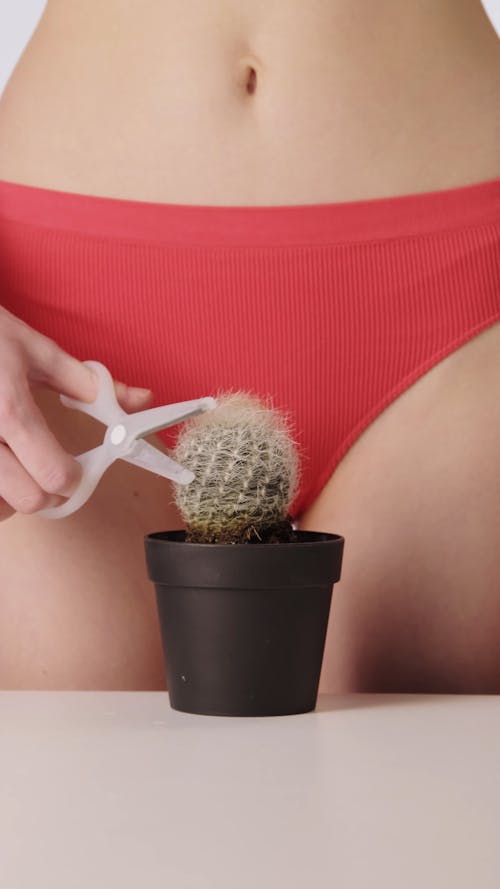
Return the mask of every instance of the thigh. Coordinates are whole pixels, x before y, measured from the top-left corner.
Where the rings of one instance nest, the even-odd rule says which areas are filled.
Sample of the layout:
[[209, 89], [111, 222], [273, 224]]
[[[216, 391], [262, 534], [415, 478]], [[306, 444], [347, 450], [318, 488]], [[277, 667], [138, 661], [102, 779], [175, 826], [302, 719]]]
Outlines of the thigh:
[[353, 446], [299, 525], [305, 529], [341, 532], [346, 538], [343, 579], [335, 586], [320, 687], [320, 691], [407, 691], [500, 692], [500, 324], [494, 325], [433, 368], [380, 415]]
[[[0, 524], [0, 686], [4, 688], [151, 689], [166, 687], [153, 586], [147, 577], [142, 544], [145, 533], [184, 526], [174, 504], [171, 483], [119, 460], [106, 473], [93, 496], [81, 510], [66, 519], [51, 521], [35, 516], [16, 516]], [[58, 437], [72, 454], [88, 449], [102, 440], [102, 427], [84, 415], [63, 409], [53, 392], [40, 393], [37, 400]]]

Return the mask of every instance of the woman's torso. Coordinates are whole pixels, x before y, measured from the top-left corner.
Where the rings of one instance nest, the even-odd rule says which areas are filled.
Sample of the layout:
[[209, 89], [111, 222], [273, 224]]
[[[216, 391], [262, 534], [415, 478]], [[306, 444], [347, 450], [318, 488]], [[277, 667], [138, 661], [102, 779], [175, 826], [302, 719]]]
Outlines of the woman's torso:
[[500, 175], [500, 43], [478, 0], [415, 0], [406, 3], [339, 0], [257, 0], [251, 4], [230, 0], [208, 5], [201, 0], [157, 0], [149, 4], [67, 0], [52, 0], [0, 99], [0, 179], [89, 194], [173, 203], [263, 205], [344, 201], [455, 187]]

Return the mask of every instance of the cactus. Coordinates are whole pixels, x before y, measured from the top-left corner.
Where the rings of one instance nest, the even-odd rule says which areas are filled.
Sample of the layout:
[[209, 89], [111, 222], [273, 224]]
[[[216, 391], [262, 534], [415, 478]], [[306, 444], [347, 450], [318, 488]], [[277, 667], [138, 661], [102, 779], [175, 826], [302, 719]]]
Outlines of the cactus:
[[216, 398], [217, 406], [212, 410], [187, 420], [180, 431], [172, 456], [178, 462], [192, 471], [196, 476], [189, 485], [174, 484], [175, 502], [186, 524], [186, 541], [211, 543], [266, 542], [282, 542], [294, 539], [294, 534], [288, 510], [297, 492], [300, 467], [297, 447], [289, 433], [287, 420], [284, 415], [252, 394], [239, 390], [235, 392], [219, 392]]

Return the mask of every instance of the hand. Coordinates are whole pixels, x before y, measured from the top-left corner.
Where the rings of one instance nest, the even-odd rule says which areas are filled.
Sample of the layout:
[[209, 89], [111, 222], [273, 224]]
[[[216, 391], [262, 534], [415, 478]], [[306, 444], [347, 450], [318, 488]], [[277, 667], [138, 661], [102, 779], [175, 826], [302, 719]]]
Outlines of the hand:
[[[31, 384], [44, 385], [58, 392], [81, 401], [92, 402], [97, 397], [98, 379], [91, 369], [65, 352], [54, 342], [31, 328], [6, 310], [0, 307], [0, 520], [10, 517], [16, 512], [30, 514], [62, 502], [61, 497], [69, 497], [73, 492], [81, 479], [81, 467], [76, 459], [65, 451], [50, 430], [32, 395]], [[144, 409], [152, 398], [150, 390], [131, 388], [117, 381], [114, 385], [120, 405], [128, 412]]]

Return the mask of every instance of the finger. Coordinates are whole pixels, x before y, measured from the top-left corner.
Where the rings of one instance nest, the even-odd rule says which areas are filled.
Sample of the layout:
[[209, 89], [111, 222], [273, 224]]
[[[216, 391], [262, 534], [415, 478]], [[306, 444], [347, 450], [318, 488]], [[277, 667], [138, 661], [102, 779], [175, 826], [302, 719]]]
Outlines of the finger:
[[66, 496], [70, 496], [77, 486], [81, 478], [82, 470], [80, 464], [64, 450], [47, 426], [43, 415], [34, 401], [28, 385], [19, 387], [15, 396], [3, 401], [0, 422], [3, 437], [8, 445], [28, 474], [44, 492]]
[[[94, 371], [86, 365], [67, 353], [51, 340], [40, 336], [32, 352], [35, 364], [30, 376], [31, 381], [43, 383], [58, 392], [78, 400], [90, 403], [95, 400], [97, 396], [99, 380]], [[118, 401], [125, 410], [132, 411], [139, 410], [151, 401], [152, 397], [151, 390], [128, 386], [121, 382], [115, 382], [115, 389]]]
[[58, 345], [48, 338], [39, 335], [34, 344], [30, 345], [30, 355], [32, 366], [29, 375], [31, 381], [45, 384], [53, 390], [77, 400], [92, 402], [97, 396], [99, 379], [92, 369], [64, 351]]
[[130, 387], [121, 382], [115, 381], [115, 390], [118, 401], [123, 409], [129, 412], [137, 411], [149, 406], [153, 399], [153, 394], [151, 390], [134, 387]]
[[58, 505], [63, 501], [61, 497], [48, 494], [37, 485], [7, 446], [0, 444], [0, 519], [9, 517], [14, 512], [26, 514], [32, 514], [46, 507]]

